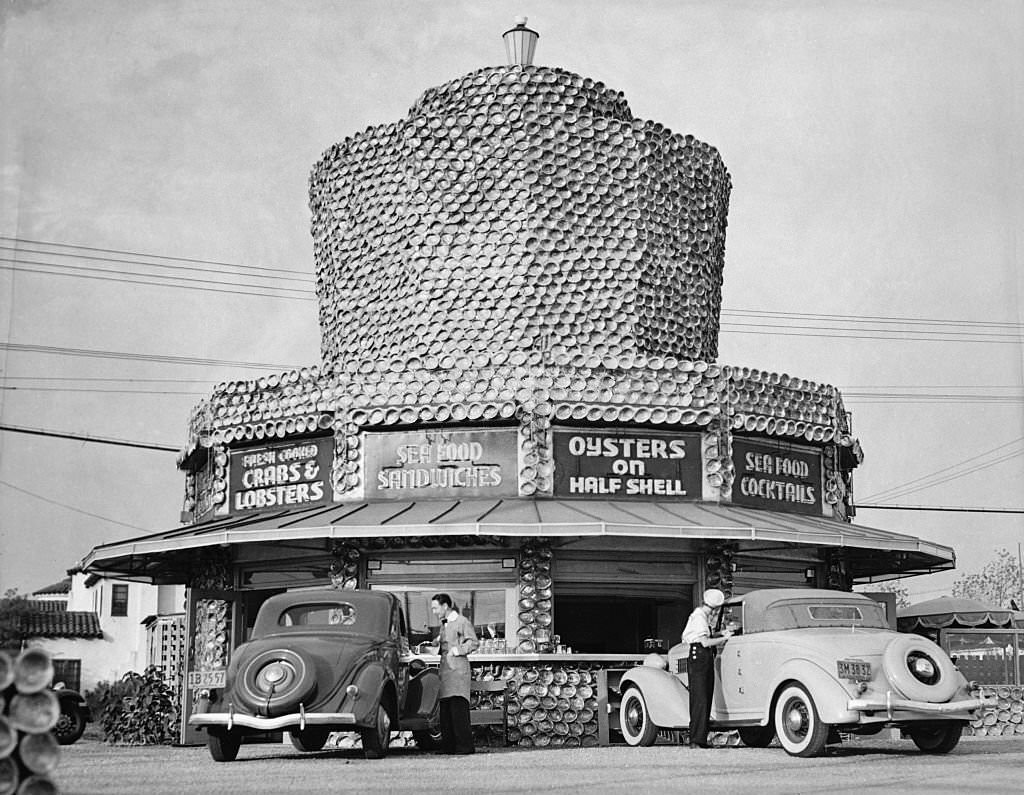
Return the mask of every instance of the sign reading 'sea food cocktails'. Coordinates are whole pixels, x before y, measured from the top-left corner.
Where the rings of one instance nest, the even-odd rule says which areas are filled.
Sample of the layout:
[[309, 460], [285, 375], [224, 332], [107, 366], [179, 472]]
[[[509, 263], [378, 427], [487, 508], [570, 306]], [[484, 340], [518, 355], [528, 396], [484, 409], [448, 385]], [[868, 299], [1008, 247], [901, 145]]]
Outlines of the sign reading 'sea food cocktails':
[[234, 512], [312, 505], [331, 499], [330, 478], [334, 447], [334, 438], [315, 438], [290, 443], [232, 450], [230, 458], [230, 492], [229, 511]]
[[517, 431], [513, 427], [489, 430], [429, 430], [405, 432], [367, 432], [364, 439], [365, 461], [365, 497], [370, 499], [445, 498], [516, 496], [518, 491], [517, 454]]
[[702, 483], [700, 434], [613, 430], [595, 430], [555, 428], [553, 432], [555, 474], [554, 489], [555, 496], [595, 497], [605, 499], [665, 499], [701, 499]]
[[822, 464], [820, 451], [804, 447], [795, 447], [787, 443], [744, 439], [733, 436], [732, 453], [735, 470], [735, 479], [732, 491], [732, 501], [736, 504], [781, 511], [815, 515], [822, 515]]

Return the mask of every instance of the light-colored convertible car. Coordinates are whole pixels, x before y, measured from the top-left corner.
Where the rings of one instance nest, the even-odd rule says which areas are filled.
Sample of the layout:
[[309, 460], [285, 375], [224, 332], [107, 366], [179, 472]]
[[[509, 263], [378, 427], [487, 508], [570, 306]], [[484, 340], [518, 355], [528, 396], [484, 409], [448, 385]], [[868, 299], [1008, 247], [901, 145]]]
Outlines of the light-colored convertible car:
[[[971, 695], [971, 686], [940, 647], [918, 635], [901, 634], [889, 629], [882, 605], [861, 594], [815, 589], [761, 589], [727, 601], [718, 620], [719, 628], [731, 625], [735, 633], [721, 649], [716, 660], [717, 679], [711, 720], [713, 730], [737, 729], [744, 745], [766, 748], [775, 737], [789, 754], [806, 758], [820, 754], [828, 742], [838, 741], [840, 731], [871, 735], [886, 727], [902, 727], [923, 752], [948, 753], [959, 741], [964, 723], [973, 719], [984, 703]], [[689, 726], [686, 650], [680, 643], [665, 656], [651, 655], [644, 664], [628, 671], [621, 679], [620, 729], [628, 745], [653, 745], [659, 729], [682, 729]]]

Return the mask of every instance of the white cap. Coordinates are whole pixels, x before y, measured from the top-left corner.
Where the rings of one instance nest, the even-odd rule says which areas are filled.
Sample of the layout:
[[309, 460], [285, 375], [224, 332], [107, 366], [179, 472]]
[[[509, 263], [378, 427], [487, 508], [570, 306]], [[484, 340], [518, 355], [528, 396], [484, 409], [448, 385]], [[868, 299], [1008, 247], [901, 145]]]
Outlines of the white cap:
[[725, 602], [725, 594], [719, 589], [712, 588], [706, 590], [703, 595], [703, 603], [713, 608], [719, 607]]

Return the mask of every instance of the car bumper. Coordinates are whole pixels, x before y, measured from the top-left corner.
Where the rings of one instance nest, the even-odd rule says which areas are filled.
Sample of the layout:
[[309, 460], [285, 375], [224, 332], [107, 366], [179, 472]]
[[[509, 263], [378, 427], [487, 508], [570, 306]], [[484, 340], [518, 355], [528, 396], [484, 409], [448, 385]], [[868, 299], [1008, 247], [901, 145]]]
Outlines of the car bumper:
[[302, 712], [272, 717], [263, 717], [233, 712], [231, 713], [203, 713], [192, 715], [188, 720], [189, 725], [200, 728], [223, 727], [229, 730], [240, 727], [260, 731], [274, 731], [286, 729], [295, 729], [302, 730], [309, 726], [342, 726], [355, 727], [357, 717], [351, 712], [333, 713]]
[[983, 707], [986, 702], [974, 698], [942, 703], [924, 702], [893, 697], [889, 694], [883, 698], [867, 698], [851, 699], [848, 703], [848, 710], [856, 712], [884, 712], [890, 715], [895, 712], [947, 716], [955, 714], [964, 714], [968, 718], [970, 713]]

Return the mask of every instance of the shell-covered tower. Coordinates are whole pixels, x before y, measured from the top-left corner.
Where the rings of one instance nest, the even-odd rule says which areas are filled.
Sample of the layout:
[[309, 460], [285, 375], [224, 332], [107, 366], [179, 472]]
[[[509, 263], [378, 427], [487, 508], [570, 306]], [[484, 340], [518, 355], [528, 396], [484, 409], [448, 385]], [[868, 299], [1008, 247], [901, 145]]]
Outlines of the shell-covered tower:
[[730, 177], [714, 147], [633, 116], [622, 93], [562, 69], [515, 65], [483, 69], [425, 92], [403, 121], [367, 129], [330, 148], [313, 170], [310, 192], [324, 363], [543, 350], [558, 364], [579, 355], [659, 354], [704, 361], [716, 359]]

